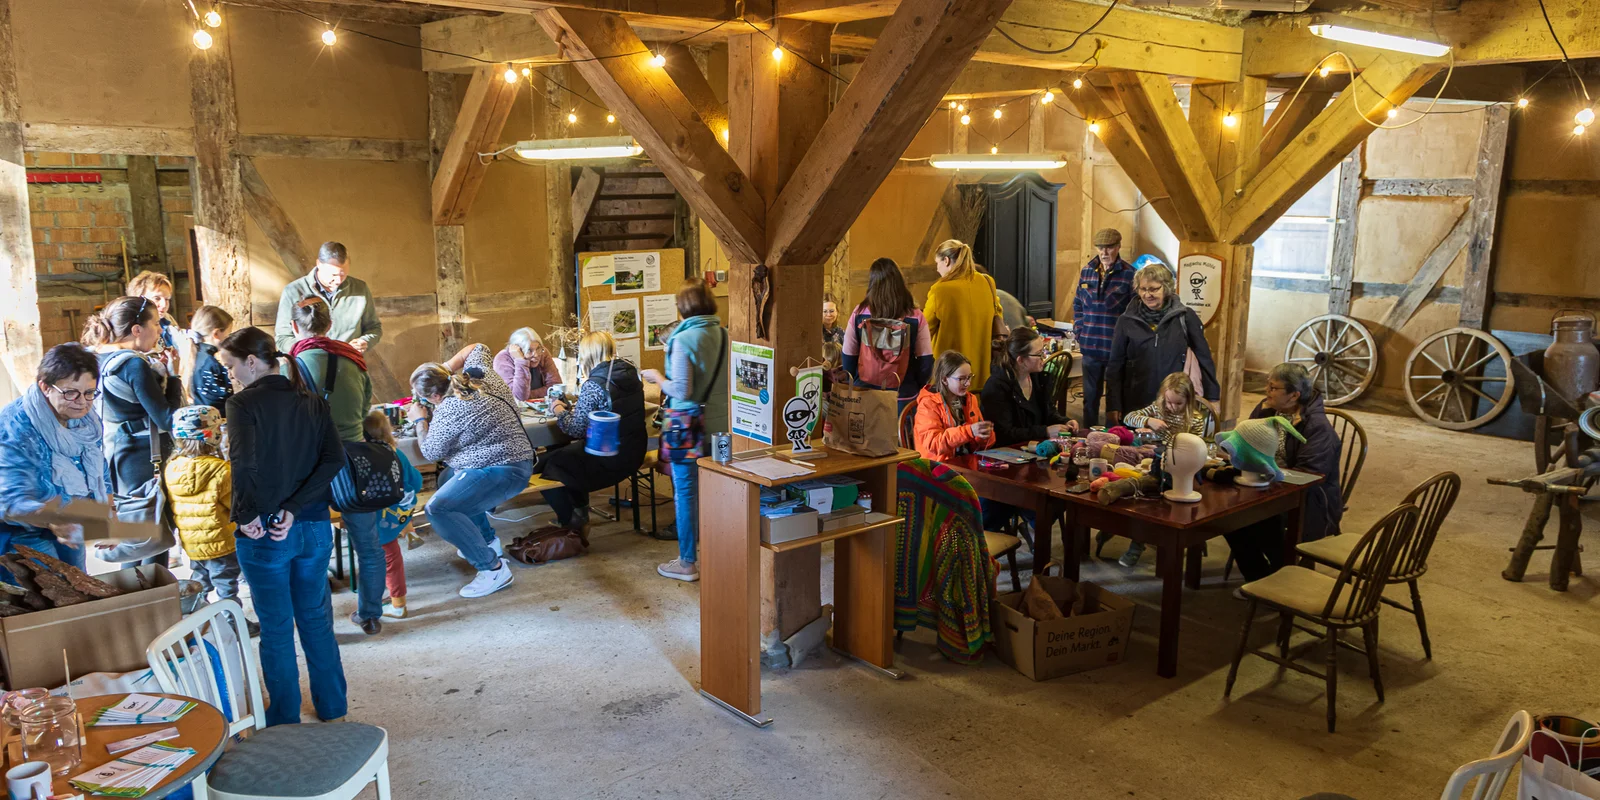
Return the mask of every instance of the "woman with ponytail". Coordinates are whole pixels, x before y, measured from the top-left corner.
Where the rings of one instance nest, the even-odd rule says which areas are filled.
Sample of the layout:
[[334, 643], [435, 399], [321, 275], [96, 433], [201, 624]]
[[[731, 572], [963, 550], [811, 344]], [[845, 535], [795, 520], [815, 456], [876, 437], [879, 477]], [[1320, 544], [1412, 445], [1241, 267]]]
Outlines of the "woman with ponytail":
[[297, 628], [306, 659], [316, 716], [326, 722], [344, 717], [347, 709], [347, 688], [332, 624], [331, 598], [325, 573], [333, 547], [329, 508], [331, 482], [345, 465], [344, 451], [326, 401], [309, 391], [297, 369], [289, 369], [287, 377], [279, 372], [289, 357], [278, 350], [270, 333], [248, 326], [228, 336], [220, 345], [218, 358], [243, 388], [227, 400], [228, 452], [232, 470], [232, 520], [239, 525], [238, 556], [261, 628], [260, 659], [268, 697], [267, 726], [300, 722], [301, 695], [294, 643]]
[[456, 547], [459, 554], [477, 570], [476, 577], [458, 592], [464, 598], [484, 597], [508, 586], [514, 577], [504, 555], [503, 546], [487, 518], [487, 512], [525, 490], [533, 471], [533, 450], [508, 384], [493, 368], [493, 354], [485, 344], [471, 344], [444, 363], [424, 363], [413, 372], [410, 379], [414, 402], [405, 409], [408, 419], [414, 424], [421, 452], [428, 461], [449, 463], [450, 474], [425, 507], [428, 518], [441, 537]]
[[993, 338], [1010, 333], [1004, 323], [994, 280], [975, 264], [970, 246], [957, 240], [946, 240], [936, 248], [936, 268], [940, 277], [929, 290], [923, 312], [932, 335], [931, 352], [955, 351], [971, 357], [974, 373], [971, 391], [979, 392], [989, 374]]

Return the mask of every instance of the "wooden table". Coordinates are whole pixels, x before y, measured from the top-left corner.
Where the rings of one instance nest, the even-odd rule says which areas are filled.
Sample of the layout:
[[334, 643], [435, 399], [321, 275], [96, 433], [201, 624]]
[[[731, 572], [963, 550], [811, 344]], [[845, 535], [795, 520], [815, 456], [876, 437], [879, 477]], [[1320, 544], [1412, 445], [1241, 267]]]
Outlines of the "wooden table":
[[1064, 481], [1058, 477], [1054, 493], [1067, 502], [1067, 536], [1086, 536], [1089, 527], [1126, 537], [1157, 548], [1157, 571], [1163, 582], [1157, 673], [1163, 677], [1175, 677], [1183, 583], [1192, 589], [1199, 587], [1202, 545], [1210, 539], [1280, 515], [1288, 516], [1284, 563], [1292, 563], [1303, 523], [1303, 503], [1306, 490], [1323, 480], [1318, 475], [1313, 482], [1302, 485], [1277, 483], [1261, 488], [1205, 484], [1199, 487], [1202, 498], [1198, 503], [1176, 503], [1162, 499], [1146, 500], [1121, 500], [1109, 505], [1101, 505], [1092, 493], [1067, 494]]
[[[969, 455], [950, 459], [944, 463], [967, 479], [981, 498], [1010, 504], [1033, 512], [1035, 516], [1033, 559], [1035, 573], [1042, 572], [1051, 559], [1055, 522], [1065, 508], [1064, 493], [1058, 494], [1065, 486], [1064, 478], [1053, 473], [1041, 461], [984, 470], [978, 467], [979, 456]], [[1075, 581], [1079, 575], [1078, 561], [1067, 529], [1063, 531], [1063, 543], [1066, 553], [1062, 559], [1065, 575]]]
[[[220, 711], [210, 704], [196, 700], [197, 705], [175, 723], [84, 727], [86, 736], [82, 746], [82, 763], [67, 774], [56, 778], [53, 789], [58, 794], [79, 794], [69, 783], [71, 778], [117, 759], [106, 751], [107, 744], [158, 731], [165, 727], [177, 727], [180, 735], [161, 743], [172, 746], [193, 748], [198, 753], [156, 785], [142, 800], [159, 800], [189, 783], [212, 766], [223, 752], [228, 723]], [[86, 721], [99, 709], [121, 702], [128, 694], [115, 694], [76, 699], [79, 715]], [[195, 700], [180, 695], [156, 694], [152, 696]]]
[[[884, 457], [868, 458], [820, 447], [829, 457], [810, 462], [816, 470], [806, 475], [775, 481], [737, 469], [738, 461], [723, 465], [710, 458], [699, 459], [701, 637], [701, 694], [755, 726], [764, 727], [773, 720], [761, 717], [760, 658], [761, 548], [781, 550], [835, 543], [833, 649], [893, 675], [893, 638], [894, 542], [897, 464], [918, 457], [915, 451], [905, 449]], [[835, 474], [849, 474], [863, 481], [861, 488], [872, 495], [873, 510], [891, 518], [775, 545], [763, 545], [760, 533], [760, 488], [775, 487]], [[740, 457], [759, 457], [790, 449], [786, 446], [740, 453]]]

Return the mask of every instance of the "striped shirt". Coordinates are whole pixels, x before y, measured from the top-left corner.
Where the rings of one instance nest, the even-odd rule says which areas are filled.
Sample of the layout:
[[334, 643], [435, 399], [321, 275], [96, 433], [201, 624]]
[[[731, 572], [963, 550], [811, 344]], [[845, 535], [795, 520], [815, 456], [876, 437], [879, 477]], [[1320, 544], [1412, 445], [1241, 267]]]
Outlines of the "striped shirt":
[[1098, 258], [1094, 258], [1082, 269], [1073, 303], [1073, 333], [1083, 353], [1102, 359], [1109, 357], [1117, 319], [1123, 314], [1133, 293], [1133, 267], [1119, 258], [1102, 280]]

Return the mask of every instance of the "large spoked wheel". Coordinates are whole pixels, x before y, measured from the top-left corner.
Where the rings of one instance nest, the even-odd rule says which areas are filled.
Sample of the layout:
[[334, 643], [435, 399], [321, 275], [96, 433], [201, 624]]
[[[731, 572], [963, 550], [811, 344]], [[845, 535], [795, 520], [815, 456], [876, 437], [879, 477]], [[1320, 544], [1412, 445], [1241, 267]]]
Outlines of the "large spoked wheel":
[[[1458, 327], [1436, 333], [1420, 342], [1408, 357], [1405, 376], [1405, 390], [1408, 402], [1415, 414], [1432, 425], [1449, 430], [1467, 430], [1485, 424], [1499, 415], [1509, 404], [1513, 396], [1513, 379], [1509, 371], [1511, 355], [1502, 343], [1486, 333], [1473, 329]], [[1499, 374], [1491, 376], [1484, 373], [1499, 361]]]
[[1284, 361], [1302, 364], [1309, 372], [1314, 385], [1321, 391], [1326, 406], [1339, 406], [1354, 400], [1368, 388], [1376, 371], [1378, 349], [1372, 336], [1359, 321], [1344, 315], [1329, 314], [1311, 319], [1298, 327], [1288, 341]]

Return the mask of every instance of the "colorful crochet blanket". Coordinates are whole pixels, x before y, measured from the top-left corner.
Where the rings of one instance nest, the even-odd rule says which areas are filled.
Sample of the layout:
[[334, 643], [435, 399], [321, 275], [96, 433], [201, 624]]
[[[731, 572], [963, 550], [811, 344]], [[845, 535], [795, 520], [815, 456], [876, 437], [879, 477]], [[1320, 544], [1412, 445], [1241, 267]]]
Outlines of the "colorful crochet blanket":
[[955, 663], [974, 664], [981, 662], [983, 649], [993, 638], [990, 625], [990, 596], [999, 566], [987, 551], [977, 496], [971, 485], [959, 473], [943, 465], [922, 458], [903, 463], [898, 467], [897, 509], [904, 522], [898, 527], [894, 622], [896, 631], [910, 631], [921, 625], [937, 630], [939, 651]]

